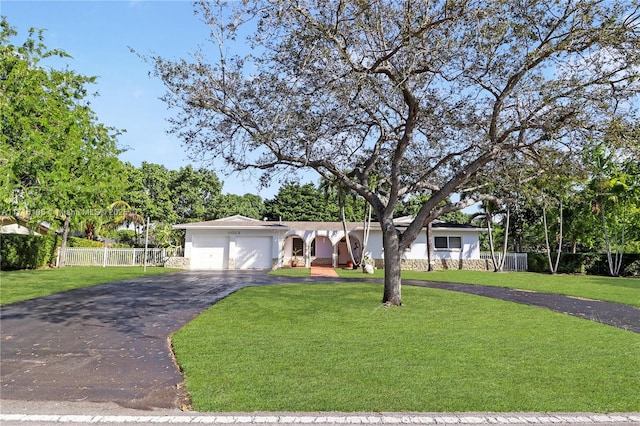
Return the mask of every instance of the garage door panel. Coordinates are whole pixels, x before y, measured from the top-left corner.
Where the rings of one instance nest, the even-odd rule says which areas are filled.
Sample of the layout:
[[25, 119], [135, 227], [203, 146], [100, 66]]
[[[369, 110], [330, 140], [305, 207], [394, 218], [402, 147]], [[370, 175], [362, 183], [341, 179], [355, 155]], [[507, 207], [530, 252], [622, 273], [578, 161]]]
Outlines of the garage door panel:
[[236, 269], [270, 269], [272, 265], [272, 237], [238, 237], [236, 240]]
[[224, 269], [228, 268], [228, 253], [229, 241], [228, 237], [194, 236], [192, 244], [192, 250], [191, 269], [203, 269], [207, 270], [214, 269]]

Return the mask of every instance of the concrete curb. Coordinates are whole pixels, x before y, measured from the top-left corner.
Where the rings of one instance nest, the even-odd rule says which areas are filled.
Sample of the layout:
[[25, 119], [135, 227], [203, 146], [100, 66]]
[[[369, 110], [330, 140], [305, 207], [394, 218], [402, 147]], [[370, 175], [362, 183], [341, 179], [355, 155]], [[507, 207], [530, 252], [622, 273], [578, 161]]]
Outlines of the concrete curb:
[[444, 424], [467, 425], [493, 424], [502, 425], [555, 424], [585, 424], [589, 425], [640, 424], [640, 413], [632, 414], [591, 414], [587, 413], [537, 414], [504, 413], [492, 414], [347, 414], [343, 415], [327, 414], [252, 414], [236, 414], [232, 415], [208, 414], [135, 415], [31, 414], [4, 414], [0, 415], [0, 424], [11, 423], [82, 424], [220, 424], [243, 425], [347, 425], [360, 424], [369, 425]]

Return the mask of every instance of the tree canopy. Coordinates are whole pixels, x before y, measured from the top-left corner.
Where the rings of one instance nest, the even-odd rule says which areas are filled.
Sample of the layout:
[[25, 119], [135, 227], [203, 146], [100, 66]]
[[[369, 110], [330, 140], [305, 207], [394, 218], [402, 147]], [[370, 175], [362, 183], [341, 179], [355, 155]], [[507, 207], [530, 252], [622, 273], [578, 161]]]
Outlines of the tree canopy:
[[[385, 304], [401, 304], [400, 279], [401, 256], [423, 226], [444, 213], [459, 210], [483, 198], [483, 183], [473, 178], [494, 161], [507, 157], [514, 166], [556, 151], [577, 158], [584, 143], [599, 133], [613, 116], [632, 116], [633, 98], [637, 96], [640, 41], [640, 14], [637, 1], [579, 1], [443, 0], [428, 2], [374, 0], [370, 1], [266, 0], [254, 2], [198, 2], [196, 11], [211, 29], [212, 50], [196, 52], [189, 61], [149, 57], [168, 90], [165, 101], [178, 110], [172, 128], [198, 156], [223, 158], [235, 170], [262, 169], [265, 178], [286, 168], [308, 168], [359, 193], [372, 206], [382, 228], [385, 254]], [[401, 199], [413, 193], [428, 195], [412, 224], [402, 234], [393, 226], [393, 213]], [[447, 201], [453, 192], [464, 194], [460, 201]]]
[[55, 223], [59, 220], [63, 225], [63, 246], [72, 223], [79, 223], [93, 216], [118, 198], [123, 188], [119, 171], [122, 165], [118, 158], [120, 151], [116, 144], [117, 131], [100, 123], [89, 105], [88, 87], [96, 78], [76, 74], [70, 70], [58, 70], [43, 65], [43, 61], [52, 56], [67, 56], [64, 51], [46, 48], [43, 32], [32, 30], [23, 44], [18, 45], [11, 43], [17, 34], [3, 17], [0, 26], [0, 196], [4, 211], [15, 212], [27, 219]]

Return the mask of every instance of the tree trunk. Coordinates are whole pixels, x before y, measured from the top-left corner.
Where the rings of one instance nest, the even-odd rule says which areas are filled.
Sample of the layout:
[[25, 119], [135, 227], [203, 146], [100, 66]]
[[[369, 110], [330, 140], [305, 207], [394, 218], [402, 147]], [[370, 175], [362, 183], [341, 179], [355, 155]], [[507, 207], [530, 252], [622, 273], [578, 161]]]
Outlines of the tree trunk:
[[499, 262], [498, 267], [496, 272], [502, 272], [504, 268], [508, 246], [508, 240], [510, 220], [510, 209], [507, 205], [506, 214], [506, 222], [504, 231], [504, 235], [502, 251], [501, 257]]
[[62, 239], [60, 248], [59, 267], [64, 267], [66, 260], [66, 251], [68, 236], [70, 229], [70, 216], [66, 214], [64, 219], [63, 226]]
[[489, 240], [490, 250], [492, 260], [494, 267], [494, 272], [498, 272], [498, 262], [496, 258], [494, 241], [493, 237], [492, 226], [492, 217], [488, 214], [486, 218], [487, 222], [487, 228]]
[[388, 306], [402, 306], [401, 289], [401, 254], [399, 248], [399, 237], [393, 225], [387, 226], [383, 225], [383, 239], [385, 278], [384, 279], [384, 291], [382, 303]]
[[547, 258], [551, 274], [555, 275], [556, 271], [553, 264], [551, 256], [551, 249], [549, 241], [549, 230], [547, 222], [547, 217], [546, 208], [543, 204], [543, 222], [545, 237], [546, 247], [545, 245], [546, 250]]
[[360, 259], [360, 263], [362, 267], [363, 272], [366, 265], [365, 262], [365, 256], [367, 252], [368, 242], [370, 233], [371, 223], [371, 217], [372, 209], [371, 205], [367, 205], [363, 226], [364, 230], [363, 235], [363, 239]]
[[343, 231], [345, 235], [345, 240], [349, 257], [353, 265], [356, 265], [357, 263], [354, 257], [353, 250], [350, 239], [349, 232], [347, 228], [347, 224], [345, 214], [344, 204], [340, 201], [340, 211], [343, 228]]
[[557, 273], [561, 254], [562, 250], [563, 238], [563, 203], [560, 199], [559, 206], [559, 226], [558, 249], [556, 258], [555, 263], [554, 273]]
[[426, 235], [427, 243], [428, 270], [430, 273], [434, 270], [433, 247], [432, 223], [431, 221], [430, 221], [427, 225]]

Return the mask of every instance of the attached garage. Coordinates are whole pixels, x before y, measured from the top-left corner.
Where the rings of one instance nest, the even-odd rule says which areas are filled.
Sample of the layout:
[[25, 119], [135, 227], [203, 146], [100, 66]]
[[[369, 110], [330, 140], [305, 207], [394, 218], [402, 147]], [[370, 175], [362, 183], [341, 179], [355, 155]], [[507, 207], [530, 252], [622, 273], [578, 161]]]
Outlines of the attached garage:
[[194, 235], [192, 239], [191, 258], [191, 269], [198, 270], [217, 270], [229, 268], [229, 237], [215, 237], [199, 235]]
[[236, 239], [236, 248], [235, 265], [236, 269], [272, 269], [272, 253], [273, 239], [271, 236], [261, 237], [244, 237], [238, 236]]
[[274, 265], [274, 258], [278, 257], [278, 245], [287, 229], [283, 224], [247, 218], [239, 215], [227, 218], [208, 221], [175, 225], [174, 229], [185, 229], [185, 257], [189, 259], [189, 268], [195, 270], [272, 269]]

